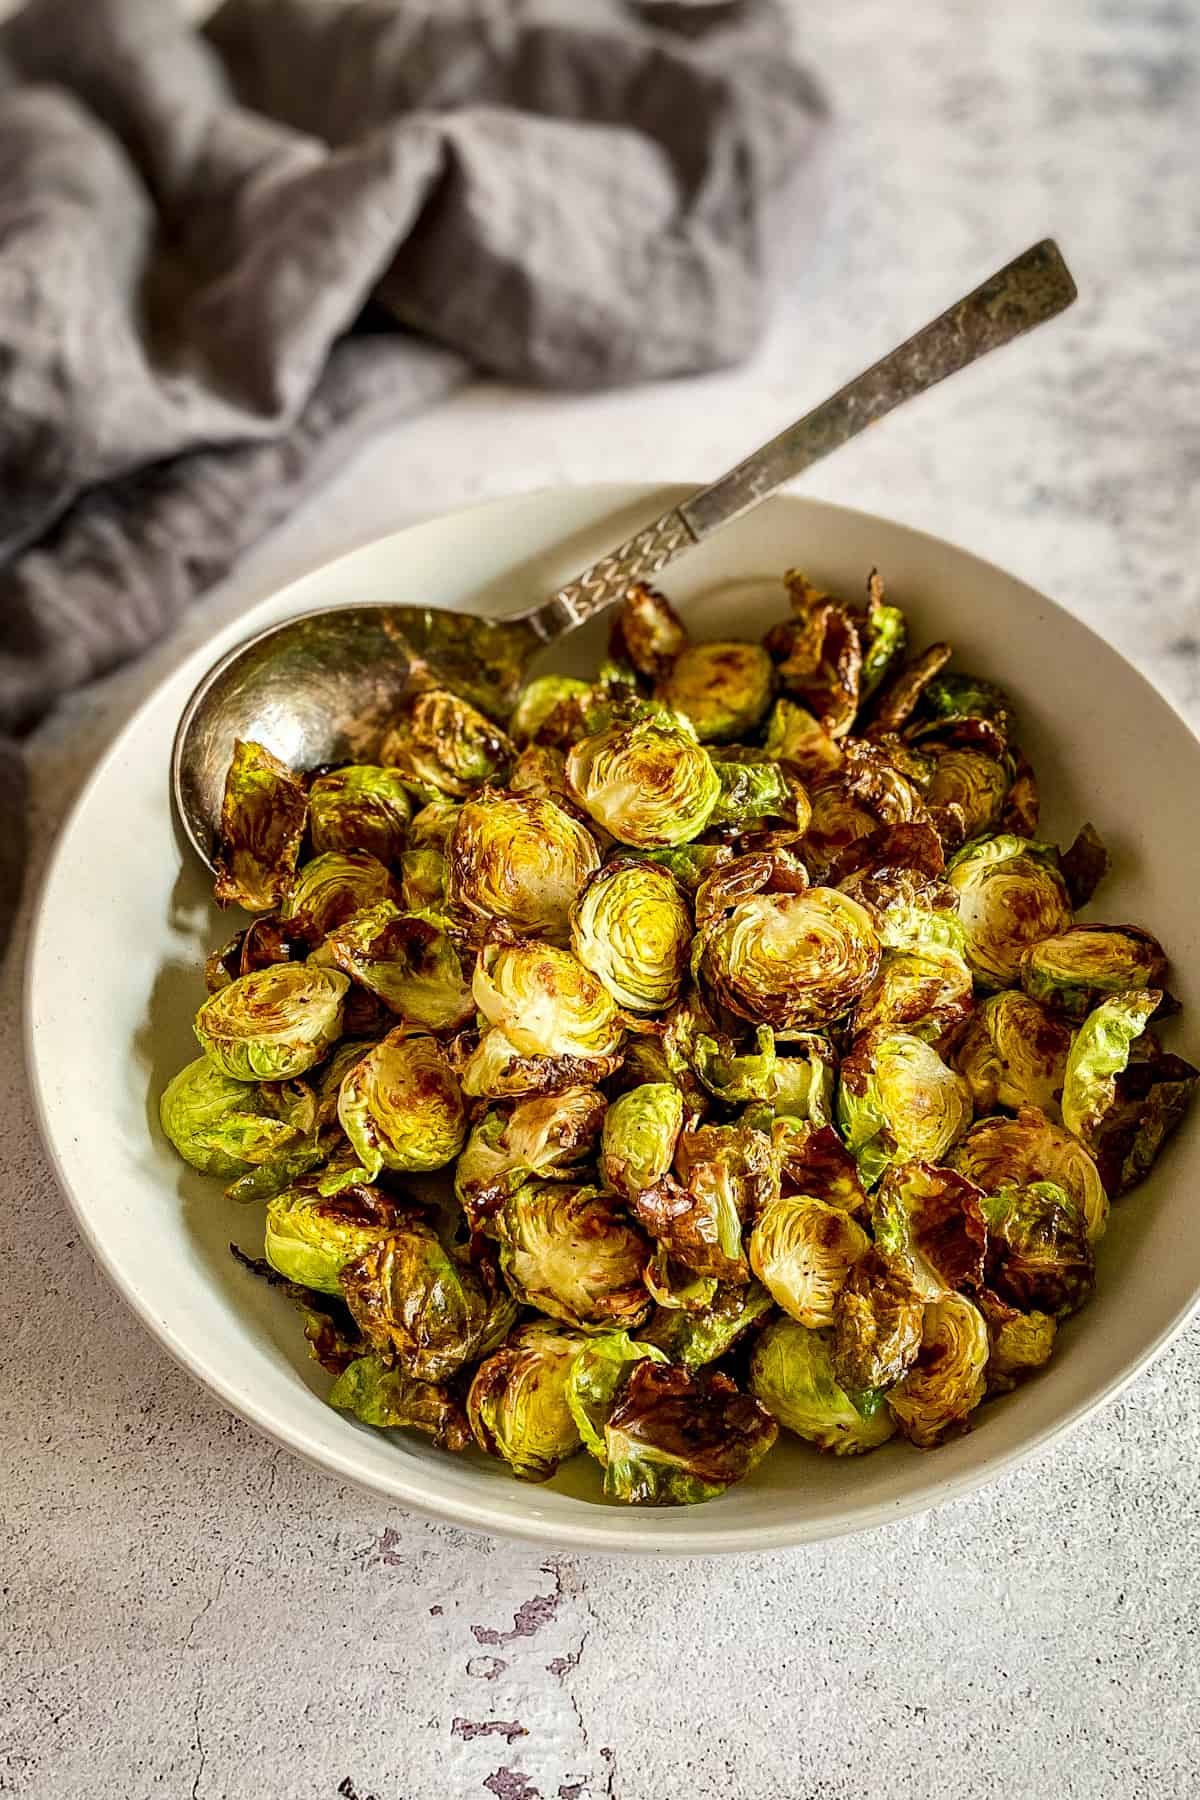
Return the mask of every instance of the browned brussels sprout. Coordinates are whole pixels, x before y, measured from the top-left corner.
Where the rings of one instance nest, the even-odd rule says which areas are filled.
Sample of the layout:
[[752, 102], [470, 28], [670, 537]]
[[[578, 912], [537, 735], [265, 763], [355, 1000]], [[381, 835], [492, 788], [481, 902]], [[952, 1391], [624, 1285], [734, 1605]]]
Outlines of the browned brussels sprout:
[[1071, 900], [1057, 865], [1057, 854], [1047, 847], [1013, 837], [999, 836], [966, 845], [948, 864], [947, 879], [959, 896], [959, 913], [965, 933], [966, 956], [979, 984], [996, 989], [1017, 985], [1023, 956], [1030, 945], [1065, 929], [1073, 920]]
[[872, 1245], [851, 1268], [833, 1307], [832, 1367], [837, 1381], [850, 1393], [891, 1388], [903, 1377], [916, 1359], [922, 1341], [925, 1300], [902, 1257], [885, 1254]]
[[563, 1173], [590, 1159], [605, 1118], [607, 1102], [595, 1087], [573, 1086], [556, 1093], [528, 1098], [510, 1107], [489, 1108], [475, 1124], [455, 1167], [455, 1191], [473, 1229], [482, 1229], [504, 1200], [530, 1179]]
[[501, 920], [518, 933], [543, 934], [559, 944], [567, 942], [569, 909], [601, 863], [595, 839], [583, 823], [552, 800], [487, 793], [461, 807], [449, 844], [449, 897], [453, 903], [483, 921]]
[[842, 764], [842, 752], [837, 741], [808, 709], [783, 697], [775, 702], [767, 721], [763, 749], [768, 760], [779, 762], [808, 784], [837, 773]]
[[773, 1130], [773, 1142], [782, 1159], [783, 1191], [811, 1197], [848, 1213], [856, 1213], [865, 1207], [867, 1198], [854, 1157], [846, 1150], [833, 1127], [784, 1116], [777, 1120]]
[[194, 1022], [195, 1035], [212, 1066], [237, 1081], [287, 1080], [307, 1072], [327, 1054], [342, 1029], [343, 998], [350, 983], [342, 973], [310, 962], [275, 964], [239, 978], [210, 996], [200, 1008]]
[[1022, 957], [1019, 976], [1025, 993], [1071, 1020], [1082, 1020], [1106, 995], [1146, 988], [1162, 988], [1167, 969], [1167, 959], [1160, 943], [1138, 927], [1094, 924], [1076, 924], [1031, 946]]
[[607, 1183], [628, 1202], [662, 1182], [671, 1169], [684, 1119], [684, 1102], [680, 1090], [671, 1083], [646, 1083], [626, 1091], [612, 1102], [604, 1119], [600, 1168]]
[[919, 1448], [933, 1448], [954, 1431], [966, 1429], [968, 1418], [984, 1397], [990, 1344], [986, 1323], [977, 1306], [960, 1294], [948, 1293], [925, 1306], [922, 1342], [915, 1361], [900, 1383], [888, 1392], [887, 1403], [906, 1437]]
[[756, 730], [771, 703], [773, 680], [772, 661], [760, 645], [738, 640], [698, 643], [682, 649], [656, 687], [656, 699], [690, 720], [701, 742], [730, 742]]
[[978, 1121], [952, 1154], [953, 1165], [987, 1194], [995, 1194], [1006, 1188], [1022, 1188], [1031, 1183], [1050, 1181], [1063, 1188], [1086, 1222], [1089, 1235], [1094, 1242], [1104, 1233], [1109, 1205], [1095, 1160], [1082, 1143], [1046, 1118], [1037, 1108], [1020, 1108], [1016, 1119], [992, 1118]]
[[511, 943], [485, 945], [478, 958], [473, 983], [475, 1002], [487, 1022], [500, 1029], [515, 1048], [529, 1056], [606, 1058], [618, 1048], [624, 1031], [615, 1003], [601, 982], [572, 954], [529, 939]]
[[937, 1163], [966, 1132], [972, 1119], [971, 1095], [965, 1079], [946, 1065], [931, 1045], [911, 1034], [882, 1028], [862, 1034], [841, 1064], [837, 1103], [839, 1128], [847, 1147], [857, 1159], [860, 1174], [866, 1186], [873, 1186], [891, 1162], [913, 1160]]
[[425, 801], [447, 796], [461, 799], [486, 783], [501, 781], [516, 755], [515, 745], [502, 730], [467, 701], [443, 689], [429, 689], [416, 697], [405, 714], [386, 734], [380, 750], [381, 763], [399, 770], [408, 786]]
[[505, 1278], [520, 1301], [569, 1326], [589, 1332], [619, 1327], [630, 1330], [649, 1314], [650, 1299], [641, 1276], [651, 1251], [644, 1235], [617, 1212], [612, 1200], [592, 1187], [576, 1183], [535, 1180], [528, 1182], [505, 1201], [495, 1220]]
[[1002, 1107], [1015, 1111], [1024, 1106], [1036, 1107], [1054, 1121], [1059, 1118], [1072, 1031], [1029, 996], [1018, 990], [1005, 990], [985, 998], [976, 1009], [954, 1058], [969, 1086], [976, 1111], [982, 1116]]
[[314, 854], [327, 852], [366, 851], [388, 866], [395, 866], [404, 847], [413, 809], [400, 770], [373, 765], [347, 765], [314, 778], [309, 791], [309, 829]]
[[909, 723], [925, 689], [942, 671], [953, 656], [951, 646], [945, 643], [936, 643], [928, 648], [895, 675], [877, 698], [872, 709], [875, 723], [872, 730], [897, 731]]
[[338, 1117], [369, 1181], [383, 1169], [424, 1173], [444, 1167], [460, 1153], [466, 1134], [466, 1119], [459, 1084], [441, 1045], [435, 1038], [400, 1026], [356, 1062], [344, 1078], [339, 1091]]
[[271, 1266], [288, 1280], [319, 1292], [341, 1295], [340, 1273], [344, 1267], [397, 1229], [402, 1217], [393, 1201], [380, 1190], [366, 1184], [354, 1184], [331, 1196], [321, 1194], [318, 1175], [310, 1174], [268, 1201], [266, 1216], [265, 1255]]
[[293, 946], [277, 918], [264, 915], [254, 919], [248, 927], [238, 933], [227, 943], [211, 953], [205, 962], [205, 984], [209, 993], [215, 993], [241, 976], [275, 964], [292, 960]]
[[889, 1170], [873, 1202], [871, 1220], [876, 1248], [901, 1264], [926, 1299], [938, 1297], [944, 1290], [966, 1286], [976, 1288], [983, 1284], [986, 1235], [984, 1192], [957, 1171], [912, 1161]]
[[876, 1449], [895, 1434], [896, 1423], [878, 1391], [846, 1391], [834, 1374], [832, 1356], [833, 1334], [826, 1330], [814, 1330], [788, 1317], [769, 1323], [756, 1339], [751, 1358], [750, 1387], [758, 1399], [785, 1428], [815, 1445], [819, 1450], [837, 1455], [858, 1455]]
[[279, 906], [290, 885], [306, 823], [307, 801], [303, 783], [263, 745], [238, 739], [226, 778], [215, 857], [217, 877], [214, 893], [220, 905], [238, 904], [250, 912], [267, 913]]
[[692, 1309], [657, 1305], [648, 1324], [640, 1330], [640, 1340], [661, 1349], [671, 1361], [692, 1370], [723, 1357], [774, 1310], [774, 1302], [765, 1288], [755, 1281], [744, 1283], [718, 1283], [705, 1305]]
[[1032, 1373], [1047, 1363], [1053, 1351], [1058, 1326], [1057, 1319], [1051, 1314], [1040, 1311], [1024, 1312], [1010, 1305], [992, 1290], [985, 1288], [977, 1295], [977, 1303], [987, 1323], [991, 1347], [987, 1370], [987, 1392], [989, 1396], [1010, 1392]]
[[743, 1223], [752, 1223], [763, 1206], [777, 1195], [780, 1189], [780, 1164], [769, 1133], [744, 1119], [739, 1124], [726, 1126], [706, 1124], [681, 1134], [676, 1153], [676, 1171], [680, 1180], [696, 1194], [721, 1195], [720, 1206], [731, 1208]]
[[852, 727], [860, 698], [863, 656], [860, 636], [849, 608], [812, 584], [796, 569], [784, 576], [794, 616], [771, 629], [763, 642], [776, 665], [777, 678], [786, 693], [803, 704], [835, 739], [846, 735]]
[[1009, 789], [1009, 772], [1001, 760], [984, 750], [970, 746], [958, 747], [952, 745], [938, 750], [925, 797], [932, 819], [944, 843], [953, 848], [999, 827]]
[[646, 681], [655, 682], [663, 676], [688, 643], [686, 629], [667, 599], [661, 592], [643, 583], [635, 583], [627, 592], [613, 627], [610, 644], [610, 655], [617, 661], [627, 661]]
[[833, 889], [815, 887], [799, 894], [755, 894], [709, 925], [699, 935], [696, 963], [700, 976], [720, 1003], [738, 1016], [779, 1029], [807, 1029], [831, 1023], [852, 1006], [875, 978], [881, 954], [880, 940], [871, 916], [855, 901]]
[[651, 849], [684, 844], [701, 835], [722, 792], [716, 769], [688, 720], [667, 711], [651, 711], [629, 724], [622, 723], [575, 743], [568, 754], [566, 772], [568, 788], [576, 802], [618, 842], [637, 848]]
[[402, 1220], [398, 1228], [342, 1268], [340, 1278], [346, 1302], [367, 1343], [417, 1381], [444, 1382], [470, 1362], [485, 1355], [502, 1342], [516, 1321], [517, 1305], [498, 1283], [493, 1270], [461, 1249], [447, 1250], [427, 1223], [414, 1214]]
[[478, 1036], [467, 1032], [450, 1047], [464, 1094], [476, 1099], [505, 1100], [556, 1094], [574, 1086], [599, 1084], [615, 1074], [623, 1062], [620, 1053], [602, 1055], [560, 1054], [541, 1055], [527, 1053], [512, 1042], [500, 1027], [492, 1027]]
[[[683, 1271], [716, 1281], [746, 1282], [749, 1270], [742, 1252], [742, 1228], [735, 1201], [734, 1183], [722, 1170], [720, 1179], [711, 1181], [712, 1165], [693, 1166], [688, 1187], [665, 1175], [657, 1185], [634, 1193], [629, 1202], [630, 1210], [649, 1235], [654, 1238], [663, 1257]], [[662, 1285], [655, 1269], [650, 1278], [658, 1290]]]
[[674, 1004], [687, 971], [692, 928], [690, 909], [670, 872], [646, 860], [621, 858], [608, 863], [588, 881], [571, 905], [571, 943], [579, 961], [597, 977], [618, 1005], [637, 1014], [660, 1012]]
[[870, 1246], [866, 1232], [843, 1210], [803, 1195], [773, 1198], [759, 1213], [750, 1241], [750, 1265], [778, 1305], [795, 1320], [814, 1329], [832, 1324], [835, 1304], [852, 1267]]
[[467, 1448], [472, 1438], [461, 1404], [445, 1386], [412, 1377], [375, 1354], [354, 1358], [339, 1376], [329, 1394], [329, 1405], [352, 1413], [368, 1425], [380, 1428], [410, 1428], [431, 1436], [437, 1448], [456, 1452]]
[[463, 971], [460, 954], [449, 936], [429, 915], [403, 913], [387, 900], [354, 915], [331, 933], [324, 946], [334, 963], [360, 986], [376, 996], [411, 1027], [432, 1031], [461, 1029], [475, 1014], [471, 983]]
[[587, 1341], [582, 1334], [538, 1320], [521, 1327], [478, 1366], [471, 1384], [467, 1404], [471, 1429], [480, 1449], [507, 1462], [519, 1479], [536, 1482], [550, 1480], [561, 1463], [582, 1448], [579, 1432], [567, 1401], [566, 1380], [579, 1350]]
[[310, 860], [301, 867], [281, 908], [280, 920], [290, 936], [311, 947], [319, 946], [330, 933], [356, 913], [386, 900], [398, 904], [401, 892], [389, 870], [368, 851], [327, 852]]
[[1084, 1219], [1063, 1189], [1050, 1182], [1034, 1182], [1022, 1188], [1008, 1188], [983, 1200], [988, 1234], [987, 1270], [989, 1285], [1003, 1298], [1025, 1310], [1039, 1310], [1060, 1317], [1077, 1309], [1089, 1297], [1094, 1281], [1094, 1255]]
[[591, 694], [590, 684], [576, 678], [554, 675], [545, 675], [531, 680], [522, 688], [509, 722], [509, 732], [515, 744], [527, 748], [535, 745], [539, 732], [558, 707], [565, 702], [582, 701]]
[[691, 1504], [712, 1498], [749, 1474], [772, 1446], [778, 1433], [774, 1419], [753, 1397], [741, 1393], [727, 1376], [705, 1370], [694, 1372], [644, 1356], [633, 1364], [603, 1426], [604, 1490], [608, 1497], [634, 1504], [660, 1505]]

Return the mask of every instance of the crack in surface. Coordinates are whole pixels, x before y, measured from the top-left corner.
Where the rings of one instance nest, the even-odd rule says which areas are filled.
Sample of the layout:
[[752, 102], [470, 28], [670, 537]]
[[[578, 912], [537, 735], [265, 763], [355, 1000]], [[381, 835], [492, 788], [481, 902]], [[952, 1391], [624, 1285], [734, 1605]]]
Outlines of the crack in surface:
[[193, 1709], [193, 1747], [199, 1757], [199, 1763], [191, 1785], [191, 1800], [197, 1800], [200, 1781], [203, 1775], [206, 1762], [206, 1754], [200, 1730], [199, 1717], [202, 1699], [202, 1687], [198, 1686]]
[[192, 1619], [184, 1640], [184, 1648], [194, 1648], [193, 1634], [202, 1620], [221, 1596], [230, 1573], [238, 1561], [238, 1557], [233, 1557], [223, 1565], [219, 1573], [216, 1587]]

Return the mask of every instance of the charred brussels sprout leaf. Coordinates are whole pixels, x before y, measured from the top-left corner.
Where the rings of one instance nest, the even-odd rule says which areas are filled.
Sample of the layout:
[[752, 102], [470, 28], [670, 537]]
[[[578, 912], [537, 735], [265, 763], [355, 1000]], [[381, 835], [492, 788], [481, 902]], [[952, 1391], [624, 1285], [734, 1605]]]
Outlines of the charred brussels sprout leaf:
[[581, 1449], [581, 1439], [567, 1398], [566, 1381], [584, 1339], [581, 1334], [535, 1321], [516, 1330], [509, 1339], [480, 1364], [471, 1383], [466, 1406], [475, 1442], [487, 1453], [505, 1460], [519, 1479], [538, 1483], [552, 1478], [560, 1463]]
[[571, 908], [571, 941], [578, 960], [597, 977], [617, 1004], [634, 1013], [658, 1012], [674, 1004], [687, 971], [692, 932], [691, 913], [672, 874], [650, 862], [624, 859], [607, 864], [585, 886]]
[[1050, 1182], [1034, 1182], [1021, 1189], [1007, 1189], [983, 1201], [988, 1231], [988, 1276], [991, 1286], [1003, 1298], [1026, 1310], [1040, 1310], [1059, 1317], [1077, 1309], [1089, 1296], [1094, 1280], [1094, 1255], [1084, 1219], [1063, 1189]]
[[952, 1292], [926, 1304], [921, 1347], [910, 1371], [887, 1395], [887, 1403], [908, 1440], [920, 1448], [933, 1448], [956, 1430], [966, 1429], [966, 1420], [984, 1397], [990, 1345], [986, 1323], [978, 1308], [966, 1298]]
[[1108, 1201], [1095, 1160], [1079, 1140], [1050, 1121], [1036, 1108], [1020, 1108], [1016, 1119], [995, 1118], [978, 1121], [953, 1153], [954, 1166], [987, 1194], [1047, 1181], [1060, 1186], [1085, 1219], [1090, 1238], [1094, 1241], [1104, 1233], [1108, 1211]]
[[851, 1392], [891, 1388], [903, 1377], [915, 1360], [923, 1338], [924, 1299], [901, 1257], [887, 1256], [873, 1245], [851, 1269], [835, 1303], [833, 1317], [832, 1364], [837, 1381]]
[[531, 1055], [516, 1046], [498, 1026], [486, 1030], [475, 1044], [466, 1049], [456, 1039], [455, 1050], [462, 1091], [471, 1098], [503, 1100], [555, 1094], [574, 1086], [593, 1085], [609, 1078], [621, 1067], [622, 1057], [618, 1054], [599, 1056], [569, 1054], [555, 1055]]
[[379, 999], [409, 1025], [431, 1031], [452, 1030], [464, 1025], [475, 1015], [471, 984], [464, 974], [459, 954], [449, 936], [430, 916], [401, 912], [388, 900], [356, 914], [330, 934], [325, 947], [336, 966]]
[[[662, 1259], [704, 1279], [744, 1281], [749, 1273], [742, 1252], [742, 1227], [737, 1205], [737, 1180], [725, 1164], [697, 1163], [690, 1168], [687, 1187], [666, 1176], [659, 1183], [632, 1196], [630, 1206], [642, 1227], [655, 1239]], [[657, 1268], [650, 1277], [661, 1304], [664, 1297], [664, 1283]], [[691, 1294], [669, 1296], [676, 1304], [689, 1304]], [[694, 1297], [701, 1305], [711, 1296], [702, 1293]]]
[[474, 1126], [455, 1169], [455, 1192], [474, 1229], [480, 1229], [508, 1196], [532, 1178], [566, 1171], [590, 1158], [605, 1118], [607, 1101], [594, 1087], [575, 1086], [558, 1093], [524, 1099], [509, 1110], [489, 1110]]
[[668, 1361], [665, 1354], [654, 1346], [633, 1340], [625, 1331], [607, 1333], [582, 1342], [572, 1359], [566, 1376], [566, 1401], [581, 1442], [602, 1464], [605, 1460], [604, 1429], [616, 1397], [634, 1366], [643, 1359], [661, 1363]]
[[994, 744], [1002, 750], [1006, 745], [1013, 720], [1012, 704], [999, 686], [968, 674], [942, 671], [932, 675], [923, 685], [920, 698], [922, 713], [927, 721], [936, 721], [935, 729], [944, 734], [948, 726], [973, 728], [977, 741]]
[[312, 859], [301, 868], [281, 909], [280, 918], [292, 936], [310, 946], [316, 946], [355, 913], [384, 901], [399, 901], [399, 888], [387, 868], [371, 853], [357, 850], [344, 852], [327, 852]]
[[654, 1505], [693, 1504], [713, 1498], [750, 1473], [774, 1443], [778, 1431], [772, 1416], [752, 1397], [741, 1393], [727, 1376], [702, 1370], [696, 1373], [645, 1358], [635, 1363], [604, 1425], [605, 1495], [627, 1503]]
[[671, 1168], [684, 1118], [684, 1101], [678, 1088], [666, 1083], [647, 1083], [627, 1091], [612, 1102], [604, 1119], [600, 1165], [607, 1183], [627, 1200], [661, 1182]]
[[866, 1196], [854, 1157], [845, 1149], [836, 1131], [829, 1127], [786, 1116], [775, 1123], [772, 1139], [781, 1158], [785, 1191], [817, 1199], [844, 1212], [855, 1213], [866, 1205]]
[[661, 1349], [671, 1361], [693, 1370], [723, 1357], [775, 1308], [771, 1295], [757, 1281], [741, 1284], [719, 1283], [705, 1305], [695, 1309], [657, 1306], [640, 1339]]
[[840, 738], [850, 731], [859, 705], [863, 655], [860, 635], [849, 608], [812, 584], [797, 570], [790, 570], [785, 577], [794, 617], [768, 631], [764, 645], [776, 664], [777, 678], [787, 694], [802, 702], [831, 736]]
[[738, 1124], [726, 1126], [707, 1124], [681, 1134], [676, 1155], [676, 1171], [695, 1196], [710, 1196], [718, 1214], [731, 1210], [746, 1224], [780, 1191], [780, 1166], [770, 1132], [745, 1119]]
[[502, 778], [515, 756], [515, 746], [503, 731], [470, 703], [443, 689], [431, 689], [417, 696], [405, 716], [392, 727], [385, 737], [380, 752], [383, 763], [399, 770], [408, 786], [427, 802], [445, 796], [462, 799], [475, 788]]
[[1010, 784], [1008, 770], [999, 758], [982, 749], [950, 746], [939, 750], [925, 797], [932, 818], [945, 845], [954, 847], [997, 828], [1001, 820]]
[[900, 1262], [925, 1298], [936, 1298], [947, 1289], [963, 1286], [978, 1287], [983, 1282], [986, 1235], [983, 1193], [958, 1171], [913, 1161], [891, 1169], [886, 1176], [873, 1202], [871, 1220], [875, 1244], [884, 1254]]
[[526, 1055], [550, 1057], [606, 1057], [617, 1049], [624, 1031], [612, 997], [598, 979], [572, 954], [531, 940], [512, 944], [486, 945], [479, 956], [472, 986], [477, 1007], [490, 1024], [501, 1029], [511, 1044]]
[[566, 943], [569, 907], [599, 866], [599, 855], [593, 835], [578, 819], [551, 800], [490, 794], [462, 806], [449, 843], [449, 895], [453, 903], [481, 920], [501, 920], [518, 932], [541, 934]]
[[991, 1347], [987, 1370], [987, 1392], [989, 1396], [1009, 1392], [1036, 1370], [1048, 1362], [1053, 1351], [1057, 1330], [1057, 1319], [1051, 1314], [1040, 1311], [1023, 1312], [1009, 1304], [990, 1290], [984, 1289], [978, 1297], [978, 1304], [987, 1324]]
[[802, 1324], [817, 1329], [833, 1322], [835, 1303], [851, 1268], [866, 1251], [870, 1241], [861, 1227], [843, 1210], [805, 1195], [775, 1198], [760, 1213], [750, 1240], [750, 1260], [753, 1271], [785, 1312]]
[[704, 830], [722, 791], [715, 767], [688, 721], [670, 712], [650, 715], [627, 725], [618, 725], [574, 745], [567, 758], [568, 789], [587, 813], [619, 842], [638, 848], [652, 849], [688, 843]]
[[277, 919], [260, 916], [226, 944], [211, 953], [205, 962], [205, 983], [208, 993], [214, 993], [240, 976], [274, 964], [292, 960], [292, 945]]
[[410, 1377], [378, 1356], [372, 1355], [354, 1359], [335, 1383], [329, 1394], [330, 1405], [352, 1413], [366, 1424], [383, 1428], [411, 1428], [430, 1435], [438, 1448], [454, 1451], [466, 1449], [471, 1435], [460, 1403], [444, 1386]]
[[656, 689], [656, 697], [672, 710], [689, 718], [701, 742], [728, 742], [752, 732], [759, 725], [772, 701], [773, 664], [762, 646], [738, 640], [697, 643], [681, 650]]
[[420, 1381], [446, 1381], [469, 1362], [495, 1348], [515, 1323], [517, 1308], [512, 1298], [494, 1285], [464, 1250], [447, 1251], [429, 1226], [413, 1217], [342, 1268], [340, 1280], [349, 1309], [370, 1347], [395, 1361], [406, 1374]]
[[265, 1254], [271, 1266], [288, 1280], [322, 1293], [341, 1295], [340, 1270], [395, 1230], [399, 1217], [395, 1204], [379, 1190], [364, 1184], [353, 1185], [332, 1196], [322, 1196], [317, 1180], [311, 1176], [272, 1198], [267, 1204]]
[[1141, 1036], [1162, 997], [1158, 989], [1142, 989], [1111, 995], [1086, 1016], [1075, 1035], [1066, 1058], [1062, 1095], [1062, 1114], [1065, 1127], [1090, 1146], [1116, 1103], [1119, 1079], [1127, 1067], [1135, 1040]]
[[1047, 1012], [1039, 1003], [1018, 990], [1005, 990], [984, 999], [976, 1010], [956, 1054], [957, 1065], [968, 1083], [976, 1111], [986, 1115], [1000, 1106], [1015, 1111], [1022, 1106], [1038, 1107], [1050, 1118], [1058, 1117], [1071, 1040], [1070, 1029]]
[[1092, 1133], [1090, 1145], [1107, 1193], [1115, 1199], [1146, 1177], [1168, 1137], [1181, 1122], [1191, 1102], [1200, 1072], [1181, 1058], [1165, 1052], [1149, 1037], [1136, 1044], [1125, 1071], [1115, 1078], [1114, 1101]]
[[766, 759], [783, 764], [807, 783], [838, 772], [842, 764], [842, 752], [837, 742], [808, 710], [787, 699], [779, 699], [774, 705], [767, 721], [763, 747]]
[[619, 660], [624, 659], [647, 681], [657, 681], [667, 672], [688, 641], [685, 627], [663, 594], [643, 583], [636, 583], [628, 590], [613, 629], [610, 653]]
[[883, 1029], [863, 1035], [842, 1063], [838, 1093], [838, 1120], [846, 1146], [856, 1158], [864, 1182], [872, 1187], [892, 1161], [919, 1160], [937, 1163], [969, 1127], [973, 1111], [967, 1081], [945, 1065], [931, 1045], [910, 1034]]
[[651, 1303], [641, 1275], [650, 1251], [644, 1235], [617, 1212], [612, 1200], [587, 1185], [539, 1180], [528, 1182], [506, 1201], [496, 1217], [502, 1266], [508, 1283], [521, 1302], [578, 1329], [589, 1331], [635, 1327], [646, 1317]]
[[306, 823], [307, 800], [302, 782], [262, 744], [237, 739], [224, 790], [215, 860], [217, 877], [214, 893], [220, 905], [238, 904], [250, 912], [267, 913], [280, 905], [290, 885]]
[[1073, 1020], [1081, 1020], [1106, 995], [1144, 988], [1162, 988], [1168, 961], [1157, 939], [1136, 927], [1078, 924], [1039, 941], [1025, 952], [1020, 965], [1021, 986], [1032, 998]]
[[785, 1428], [815, 1445], [819, 1450], [839, 1455], [863, 1454], [877, 1448], [895, 1434], [896, 1422], [873, 1390], [854, 1394], [842, 1387], [834, 1373], [832, 1355], [833, 1338], [831, 1332], [814, 1330], [787, 1317], [768, 1324], [756, 1340], [751, 1359], [750, 1387], [762, 1404]]
[[271, 1161], [298, 1138], [297, 1127], [280, 1107], [277, 1093], [270, 1084], [251, 1084], [228, 1076], [203, 1055], [182, 1069], [164, 1089], [159, 1110], [163, 1131], [182, 1159], [200, 1172], [226, 1178], [243, 1174], [248, 1168]]
[[306, 1072], [324, 1057], [341, 1032], [344, 995], [350, 983], [340, 972], [310, 963], [276, 964], [239, 978], [208, 998], [195, 1017], [195, 1034], [207, 1059], [221, 1072], [239, 1081], [285, 1080]]
[[542, 726], [562, 703], [584, 698], [590, 693], [589, 683], [575, 678], [555, 675], [547, 675], [532, 679], [522, 688], [509, 722], [509, 731], [516, 746], [528, 746], [534, 743]]
[[373, 765], [348, 765], [315, 778], [309, 790], [309, 827], [313, 853], [367, 851], [387, 866], [395, 866], [404, 848], [412, 807], [399, 770]]
[[1066, 851], [1059, 856], [1059, 866], [1073, 906], [1078, 909], [1087, 904], [1109, 868], [1110, 860], [1107, 849], [1093, 825], [1086, 823]]
[[431, 1036], [411, 1033], [401, 1026], [361, 1058], [344, 1078], [339, 1092], [338, 1117], [368, 1179], [373, 1179], [383, 1168], [412, 1172], [432, 1171], [444, 1167], [460, 1152], [466, 1135], [466, 1120], [459, 1084], [439, 1043]]
[[869, 913], [855, 901], [833, 889], [814, 888], [805, 892], [779, 895], [760, 894], [737, 905], [698, 936], [696, 967], [721, 1004], [741, 1017], [783, 1030], [826, 1025], [848, 1010], [873, 981], [880, 959], [880, 940]]
[[979, 984], [989, 988], [1004, 988], [1018, 984], [1022, 958], [1031, 945], [1070, 926], [1073, 917], [1070, 899], [1052, 850], [1016, 837], [1002, 836], [967, 845], [949, 864], [946, 878], [959, 896], [959, 914], [964, 928], [967, 959]]

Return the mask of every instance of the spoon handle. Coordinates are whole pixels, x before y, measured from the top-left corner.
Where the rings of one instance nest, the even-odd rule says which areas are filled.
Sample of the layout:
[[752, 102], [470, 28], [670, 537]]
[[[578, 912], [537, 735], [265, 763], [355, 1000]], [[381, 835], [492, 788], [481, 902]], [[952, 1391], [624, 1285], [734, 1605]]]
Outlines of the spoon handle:
[[632, 583], [650, 580], [677, 557], [909, 399], [1064, 310], [1076, 298], [1077, 288], [1056, 244], [1047, 238], [1015, 259], [879, 361], [686, 502], [664, 514], [570, 582], [528, 617], [538, 635], [548, 642], [622, 599]]

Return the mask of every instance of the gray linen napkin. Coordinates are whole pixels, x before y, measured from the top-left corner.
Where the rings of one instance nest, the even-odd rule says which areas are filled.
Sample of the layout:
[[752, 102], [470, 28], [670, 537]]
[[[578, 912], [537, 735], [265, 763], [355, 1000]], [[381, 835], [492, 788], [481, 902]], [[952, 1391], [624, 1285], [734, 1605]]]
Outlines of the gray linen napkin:
[[[228, 0], [202, 30], [187, 25], [173, 0], [34, 0], [0, 31], [0, 733], [26, 731], [62, 693], [136, 655], [370, 429], [425, 407], [473, 370], [568, 388], [627, 382], [729, 364], [747, 353], [761, 328], [769, 247], [825, 112], [818, 88], [790, 56], [782, 16], [770, 0]], [[15, 895], [23, 842], [19, 753], [0, 739], [0, 919]]]

